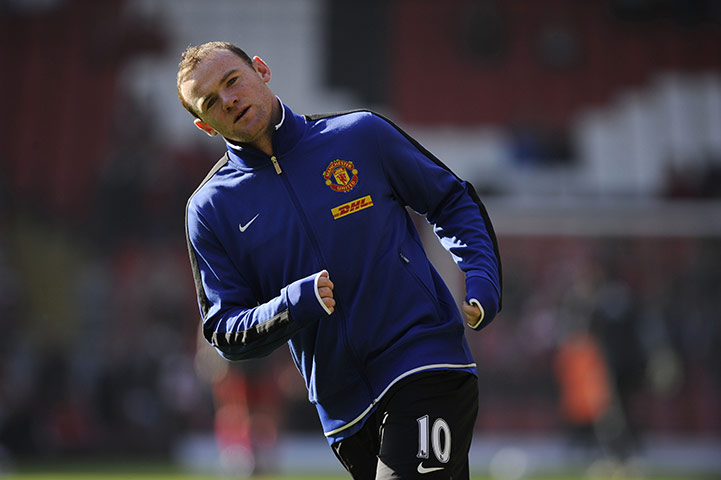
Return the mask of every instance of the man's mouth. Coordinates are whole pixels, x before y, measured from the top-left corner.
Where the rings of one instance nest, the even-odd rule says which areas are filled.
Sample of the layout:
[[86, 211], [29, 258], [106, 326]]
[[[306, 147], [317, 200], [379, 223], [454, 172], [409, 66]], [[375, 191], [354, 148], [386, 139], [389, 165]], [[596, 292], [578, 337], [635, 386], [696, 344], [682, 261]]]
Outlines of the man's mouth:
[[234, 123], [237, 123], [245, 114], [249, 109], [251, 107], [249, 106], [245, 108], [236, 116]]

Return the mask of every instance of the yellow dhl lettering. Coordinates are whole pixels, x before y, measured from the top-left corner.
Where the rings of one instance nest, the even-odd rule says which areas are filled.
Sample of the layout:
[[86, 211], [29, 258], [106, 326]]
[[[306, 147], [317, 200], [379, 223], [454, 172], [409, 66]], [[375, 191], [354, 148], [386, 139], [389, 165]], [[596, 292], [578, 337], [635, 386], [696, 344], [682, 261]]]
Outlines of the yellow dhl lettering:
[[373, 206], [373, 202], [370, 195], [361, 198], [344, 204], [331, 209], [332, 214], [334, 219], [337, 219], [354, 212]]

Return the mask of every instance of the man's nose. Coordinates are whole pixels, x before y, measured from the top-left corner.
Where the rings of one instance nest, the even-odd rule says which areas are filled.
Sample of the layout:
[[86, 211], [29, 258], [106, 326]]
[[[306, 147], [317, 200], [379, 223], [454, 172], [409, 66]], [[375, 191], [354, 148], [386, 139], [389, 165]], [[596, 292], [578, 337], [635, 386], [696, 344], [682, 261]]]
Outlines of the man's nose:
[[222, 95], [222, 97], [223, 105], [225, 110], [228, 111], [233, 107], [238, 100], [236, 95], [231, 92], [227, 92]]

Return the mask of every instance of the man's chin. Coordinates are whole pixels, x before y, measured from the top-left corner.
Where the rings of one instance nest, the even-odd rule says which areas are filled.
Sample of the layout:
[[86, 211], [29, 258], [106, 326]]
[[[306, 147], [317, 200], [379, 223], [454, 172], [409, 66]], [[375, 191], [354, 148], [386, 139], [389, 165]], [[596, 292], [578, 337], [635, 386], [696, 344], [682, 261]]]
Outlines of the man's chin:
[[243, 133], [232, 130], [234, 129], [230, 129], [222, 133], [221, 134], [224, 139], [232, 143], [237, 144], [247, 144], [249, 140], [248, 135], [244, 135]]
[[224, 140], [228, 143], [235, 145], [241, 146], [245, 146], [247, 144], [241, 140], [236, 138], [233, 136], [229, 136], [223, 135]]

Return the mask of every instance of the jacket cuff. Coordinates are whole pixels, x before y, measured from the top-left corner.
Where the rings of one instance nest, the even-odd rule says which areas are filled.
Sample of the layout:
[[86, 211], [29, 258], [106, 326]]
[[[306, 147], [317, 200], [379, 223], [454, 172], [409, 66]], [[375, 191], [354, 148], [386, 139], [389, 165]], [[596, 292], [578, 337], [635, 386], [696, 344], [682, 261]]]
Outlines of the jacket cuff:
[[470, 304], [475, 304], [481, 307], [482, 315], [482, 319], [474, 325], [468, 325], [475, 330], [479, 330], [489, 324], [495, 317], [498, 311], [498, 306], [499, 296], [493, 283], [483, 277], [471, 277], [466, 279], [466, 286], [467, 292], [466, 301]]
[[317, 283], [321, 272], [319, 272], [289, 284], [286, 288], [286, 300], [291, 317], [295, 321], [304, 324], [330, 314], [321, 300], [318, 294]]

